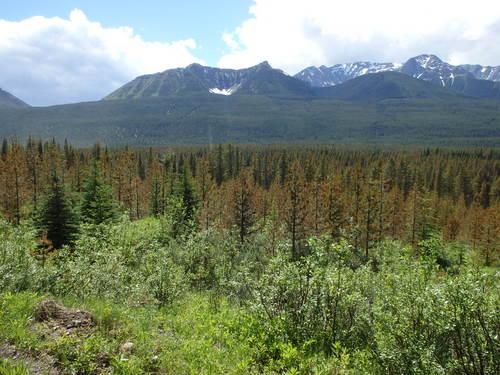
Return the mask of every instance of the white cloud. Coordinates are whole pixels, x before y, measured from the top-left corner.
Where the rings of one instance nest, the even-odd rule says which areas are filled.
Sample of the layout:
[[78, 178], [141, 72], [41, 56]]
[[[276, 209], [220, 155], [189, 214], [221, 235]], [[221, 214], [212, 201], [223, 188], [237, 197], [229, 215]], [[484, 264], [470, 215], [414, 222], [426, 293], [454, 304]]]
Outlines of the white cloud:
[[11, 22], [0, 19], [0, 87], [10, 92], [33, 105], [46, 105], [99, 99], [138, 75], [157, 72], [170, 68], [188, 65], [193, 62], [204, 63], [193, 56], [192, 52], [197, 46], [193, 39], [174, 41], [170, 43], [146, 42], [129, 27], [106, 28], [97, 22], [91, 22], [81, 10], [75, 9], [70, 14], [69, 19], [34, 17], [17, 22]]
[[220, 67], [246, 67], [267, 59], [272, 65], [293, 74], [309, 65], [330, 65], [361, 60], [403, 62], [410, 57], [424, 53], [433, 53], [452, 63], [474, 63], [500, 65], [500, 2], [496, 0], [486, 0], [473, 4], [460, 0], [422, 0], [418, 1], [390, 0], [379, 1], [367, 0], [349, 1], [327, 0], [253, 0], [255, 4], [250, 9], [251, 17], [231, 33], [227, 33], [222, 37], [230, 51], [219, 60]]

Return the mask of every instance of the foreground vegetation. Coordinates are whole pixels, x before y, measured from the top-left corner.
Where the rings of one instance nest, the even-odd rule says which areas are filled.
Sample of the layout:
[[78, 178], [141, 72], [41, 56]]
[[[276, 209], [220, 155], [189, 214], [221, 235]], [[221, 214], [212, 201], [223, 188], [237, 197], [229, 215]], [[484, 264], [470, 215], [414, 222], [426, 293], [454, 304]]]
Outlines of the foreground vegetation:
[[[48, 144], [35, 147], [37, 157], [36, 184], [30, 179], [29, 158], [11, 158], [23, 154], [19, 145], [7, 146], [2, 161], [16, 179], [8, 181], [12, 189], [2, 189], [4, 219], [0, 219], [0, 373], [129, 374], [151, 373], [170, 374], [496, 374], [500, 372], [500, 304], [498, 260], [498, 159], [495, 152], [423, 152], [419, 154], [309, 150], [253, 150], [221, 149], [209, 155], [199, 150], [184, 150], [176, 154], [160, 153], [150, 158], [124, 149], [110, 155], [99, 148], [77, 151]], [[40, 318], [40, 307], [53, 298], [81, 318], [64, 321], [63, 312]], [[432, 174], [421, 162], [432, 159]], [[92, 321], [84, 321], [89, 311]]]
[[[365, 259], [346, 242], [336, 242], [327, 237], [309, 239], [305, 256], [294, 262], [285, 244], [269, 250], [266, 235], [259, 235], [243, 246], [234, 235], [199, 232], [176, 239], [166, 236], [172, 223], [165, 218], [130, 222], [124, 219], [114, 224], [84, 225], [73, 247], [65, 247], [44, 262], [26, 251], [36, 247], [34, 232], [29, 226], [13, 227], [5, 222], [1, 224], [0, 275], [0, 341], [13, 345], [25, 354], [25, 366], [29, 367], [29, 358], [50, 357], [56, 367], [64, 373], [90, 374], [111, 371], [117, 373], [254, 373], [479, 374], [497, 374], [499, 369], [498, 337], [500, 326], [498, 308], [500, 304], [498, 270], [475, 267], [469, 252], [458, 244], [444, 246], [434, 238], [419, 244], [422, 255], [416, 257], [411, 249], [393, 241], [382, 242], [373, 250], [371, 258]], [[40, 334], [33, 324], [33, 312], [38, 302], [48, 296], [55, 297], [67, 305], [90, 310], [96, 322], [96, 329], [81, 336]], [[446, 271], [437, 264], [437, 256], [454, 259]], [[23, 363], [18, 361], [0, 364], [6, 372]], [[134, 343], [133, 352], [123, 352], [123, 344]]]

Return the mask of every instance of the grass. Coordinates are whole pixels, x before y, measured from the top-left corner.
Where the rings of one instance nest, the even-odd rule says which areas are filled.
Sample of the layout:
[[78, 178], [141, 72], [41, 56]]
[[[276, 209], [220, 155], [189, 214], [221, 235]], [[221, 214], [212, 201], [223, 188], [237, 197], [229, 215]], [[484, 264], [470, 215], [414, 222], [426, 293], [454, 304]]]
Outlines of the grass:
[[12, 360], [8, 360], [0, 359], [0, 374], [3, 375], [27, 375], [29, 374], [28, 367], [24, 364], [19, 364]]
[[[120, 374], [160, 373], [165, 374], [251, 374], [252, 356], [252, 347], [232, 332], [227, 322], [237, 321], [241, 313], [222, 299], [217, 305], [207, 296], [196, 293], [188, 295], [176, 305], [159, 309], [152, 306], [131, 307], [100, 300], [78, 301], [70, 298], [62, 301], [66, 306], [91, 311], [96, 323], [96, 328], [82, 335], [51, 335], [39, 328], [34, 329], [31, 316], [35, 306], [44, 297], [32, 294], [23, 293], [19, 294], [5, 294], [0, 297], [0, 322], [1, 342], [7, 342], [35, 358], [43, 353], [53, 359], [57, 366], [67, 372], [81, 374], [92, 374], [104, 371]], [[23, 374], [30, 364], [3, 360], [0, 366], [0, 374]], [[126, 348], [126, 343], [132, 343], [131, 349]]]
[[30, 293], [23, 293], [15, 294], [8, 293], [0, 295], [0, 342], [15, 344], [17, 348], [25, 350], [32, 350], [38, 346], [39, 341], [36, 335], [29, 328], [32, 318], [33, 311], [37, 303], [41, 300], [40, 296]]

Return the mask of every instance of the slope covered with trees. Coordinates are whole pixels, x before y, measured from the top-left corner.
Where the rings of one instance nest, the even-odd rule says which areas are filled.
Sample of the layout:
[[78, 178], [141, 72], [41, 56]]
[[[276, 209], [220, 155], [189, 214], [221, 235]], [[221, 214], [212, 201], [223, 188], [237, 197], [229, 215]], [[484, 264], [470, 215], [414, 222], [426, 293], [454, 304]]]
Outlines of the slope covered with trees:
[[417, 98], [450, 100], [467, 97], [459, 92], [438, 86], [432, 83], [412, 78], [402, 73], [390, 72], [383, 72], [381, 73], [364, 75], [360, 77], [349, 80], [339, 85], [328, 87], [316, 88], [315, 91], [318, 96], [349, 101], [378, 101], [388, 99], [419, 99]]
[[24, 142], [30, 136], [48, 139], [55, 137], [60, 143], [67, 139], [78, 146], [89, 147], [98, 139], [112, 146], [152, 146], [186, 144], [214, 144], [222, 142], [251, 143], [323, 142], [468, 146], [496, 147], [500, 142], [500, 110], [497, 102], [465, 99], [445, 100], [407, 98], [403, 99], [390, 99], [368, 103], [352, 102], [329, 99], [298, 99], [272, 97], [260, 95], [238, 95], [190, 94], [169, 97], [91, 102], [43, 108], [1, 110], [0, 137], [16, 138]]

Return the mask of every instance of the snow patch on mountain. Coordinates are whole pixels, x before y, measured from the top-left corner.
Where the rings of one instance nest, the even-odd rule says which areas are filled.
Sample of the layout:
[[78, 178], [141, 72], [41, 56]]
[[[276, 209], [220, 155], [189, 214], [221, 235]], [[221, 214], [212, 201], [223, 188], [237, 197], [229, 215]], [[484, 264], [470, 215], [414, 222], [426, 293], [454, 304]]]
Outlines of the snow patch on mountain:
[[209, 88], [209, 92], [213, 94], [226, 95], [226, 96], [231, 94], [232, 93], [230, 89], [225, 89], [211, 88], [210, 90]]
[[212, 88], [209, 89], [209, 92], [213, 94], [224, 95], [226, 96], [231, 95], [237, 91], [240, 86], [240, 84], [237, 84], [233, 86], [228, 88], [220, 88], [216, 87]]

